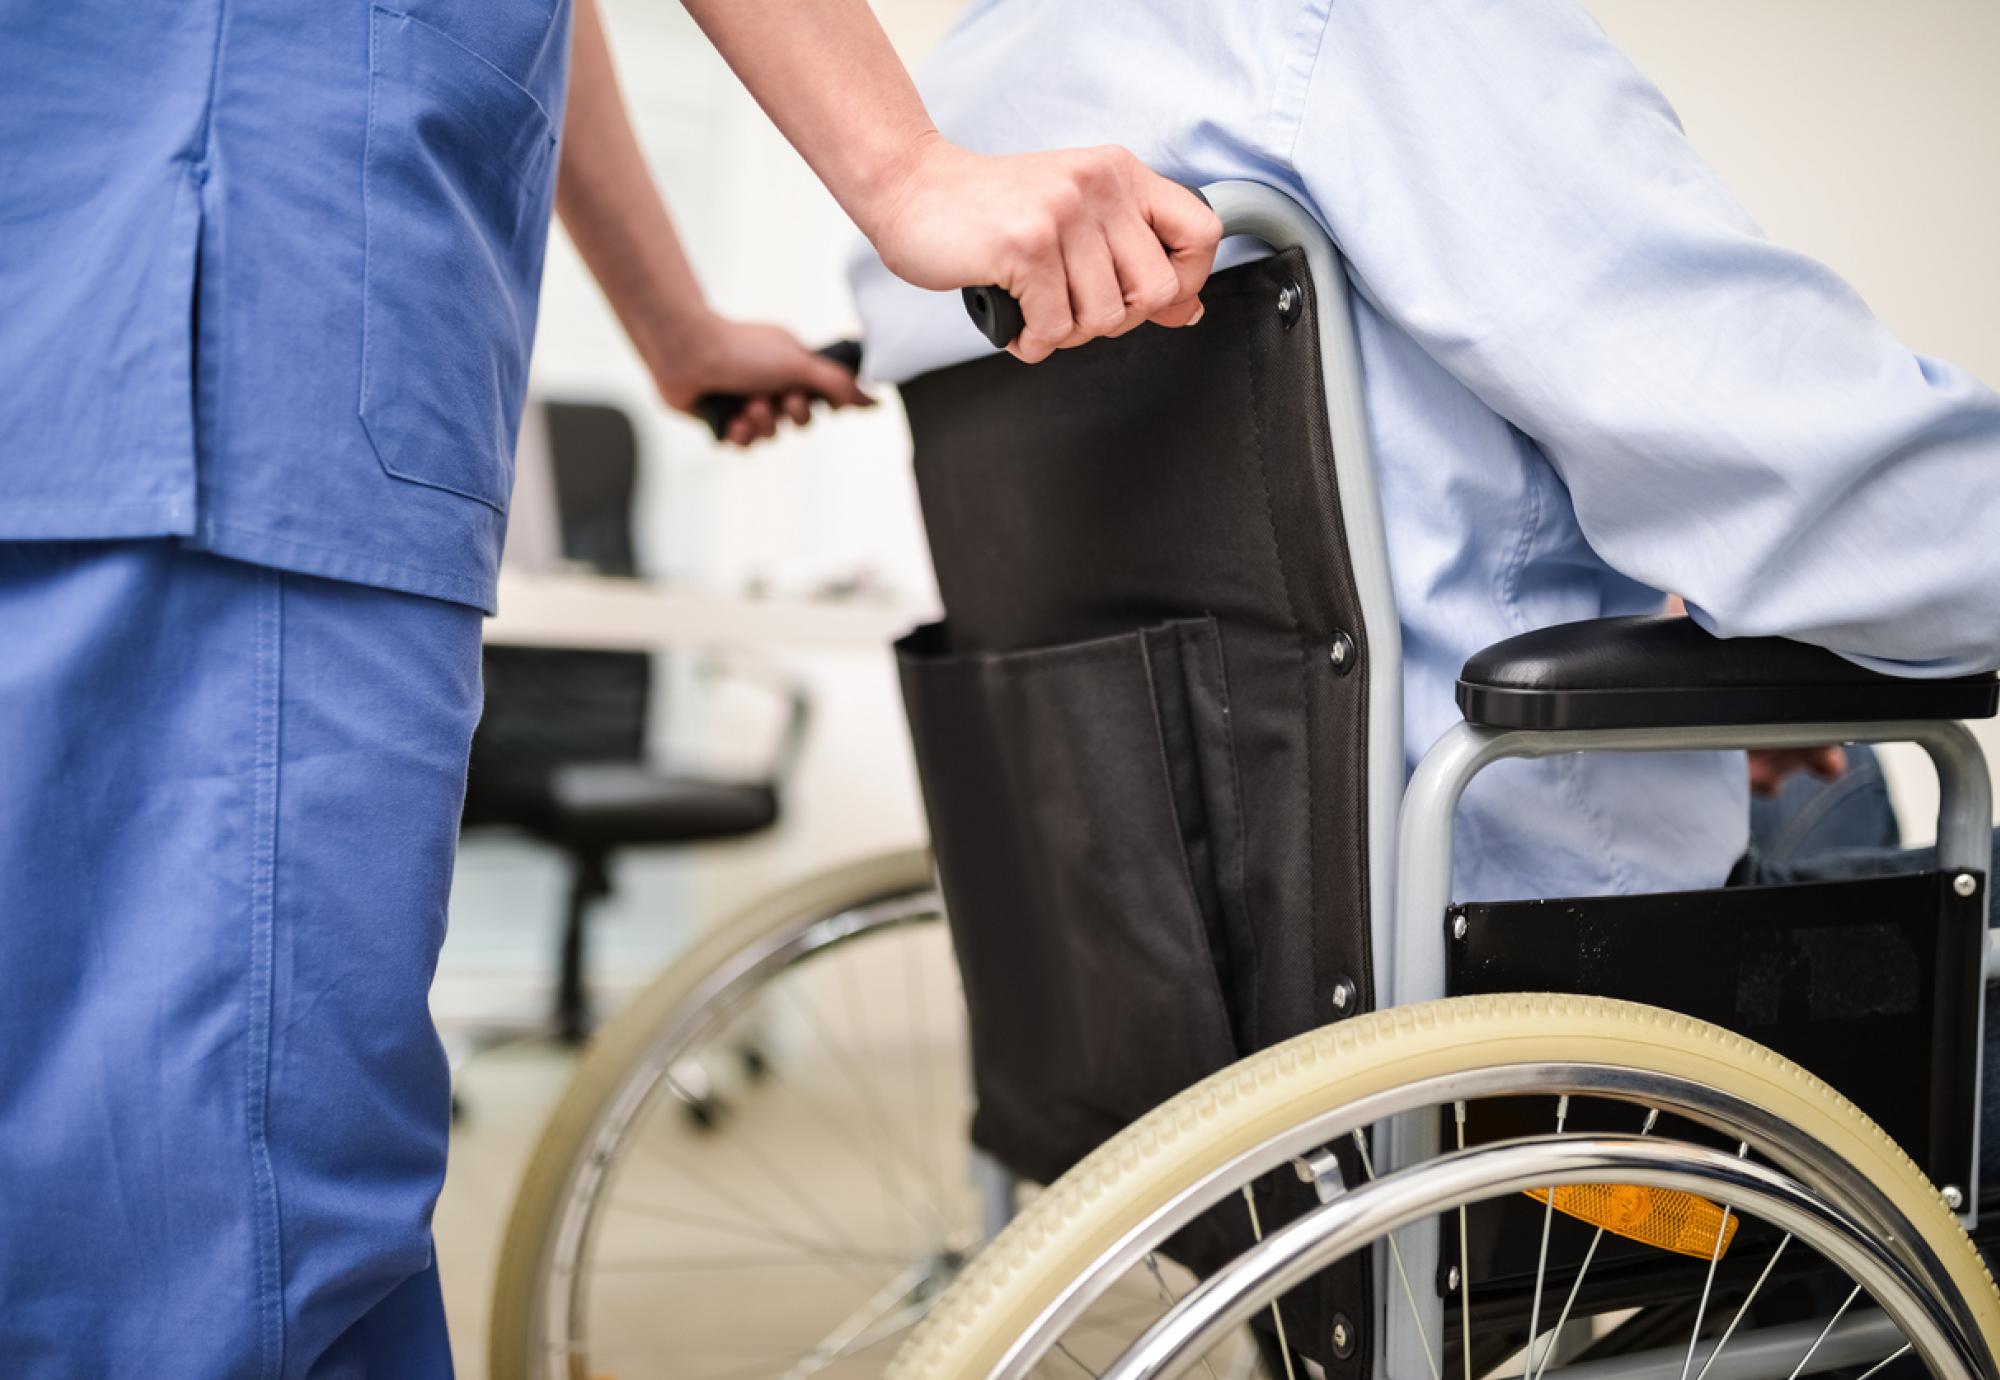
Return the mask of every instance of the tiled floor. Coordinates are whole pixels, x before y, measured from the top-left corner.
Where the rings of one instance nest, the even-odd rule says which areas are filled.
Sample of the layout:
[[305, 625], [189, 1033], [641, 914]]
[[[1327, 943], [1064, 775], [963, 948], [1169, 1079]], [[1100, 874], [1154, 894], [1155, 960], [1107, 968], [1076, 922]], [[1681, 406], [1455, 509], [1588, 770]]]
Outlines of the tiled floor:
[[464, 1111], [454, 1130], [447, 1181], [435, 1215], [435, 1232], [447, 1312], [460, 1376], [473, 1380], [486, 1375], [486, 1334], [493, 1274], [516, 1183], [545, 1119], [567, 1082], [572, 1060], [570, 1054], [547, 1044], [489, 1052], [470, 1062], [458, 1082]]
[[[611, 1208], [596, 1220], [586, 1307], [594, 1376], [712, 1380], [785, 1375], [826, 1340], [889, 1326], [878, 1343], [856, 1342], [852, 1359], [810, 1367], [828, 1380], [872, 1377], [902, 1333], [893, 1323], [915, 1274], [977, 1235], [978, 1205], [967, 1175], [962, 1133], [968, 1114], [962, 1020], [947, 940], [939, 925], [893, 927], [820, 951], [762, 991], [760, 1003], [713, 1026], [716, 1042], [702, 1062], [727, 1102], [720, 1125], [706, 1131], [664, 1090], [638, 1117], [606, 1181]], [[458, 1369], [472, 1380], [487, 1374], [487, 1333], [496, 1265], [521, 1174], [573, 1071], [574, 1057], [546, 1043], [520, 1043], [480, 1053], [462, 1064], [457, 1085], [462, 1106], [435, 1228]], [[447, 958], [441, 988], [539, 1000], [527, 923], [511, 930], [507, 918], [523, 899], [543, 899], [537, 860], [501, 852], [469, 860], [456, 903], [491, 910], [485, 936], [465, 934]], [[608, 977], [625, 976], [625, 995], [686, 939], [678, 936], [659, 959], [606, 965]], [[766, 1057], [754, 1080], [740, 1056], [747, 1040]], [[697, 1082], [687, 1065], [676, 1063], [672, 1077]], [[607, 1008], [620, 993], [599, 989]]]

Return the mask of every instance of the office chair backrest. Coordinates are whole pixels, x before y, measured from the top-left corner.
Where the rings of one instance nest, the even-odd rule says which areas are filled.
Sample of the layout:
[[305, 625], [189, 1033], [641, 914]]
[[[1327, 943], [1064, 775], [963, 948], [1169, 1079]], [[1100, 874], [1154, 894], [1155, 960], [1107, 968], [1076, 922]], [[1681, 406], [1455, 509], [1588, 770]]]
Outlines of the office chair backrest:
[[[946, 618], [901, 645], [904, 687], [941, 877], [969, 1001], [978, 1103], [974, 1139], [1018, 1171], [1043, 1182], [1160, 1100], [1241, 1055], [1372, 1005], [1367, 852], [1368, 643], [1341, 521], [1313, 291], [1304, 254], [1295, 250], [1215, 276], [1203, 293], [1208, 313], [1197, 331], [1140, 330], [1026, 367], [1003, 355], [939, 372], [905, 386], [923, 511]], [[1197, 1222], [1181, 1249], [1191, 1265], [1246, 1244], [1241, 1210]], [[1355, 1266], [1312, 1288], [1311, 1336], [1336, 1295], [1353, 1315], [1367, 1284]]]
[[564, 557], [606, 576], [635, 577], [638, 572], [633, 539], [633, 509], [638, 463], [637, 437], [631, 418], [621, 409], [612, 405], [552, 401], [544, 404]]
[[[538, 832], [547, 828], [552, 774], [558, 766], [572, 763], [639, 760], [644, 754], [652, 684], [652, 657], [645, 653], [493, 645], [484, 652], [485, 709], [474, 739], [464, 819], [467, 824], [502, 823]], [[621, 409], [601, 404], [546, 403], [546, 418], [564, 558], [608, 576], [636, 575], [632, 514], [637, 469], [637, 442], [632, 422]]]

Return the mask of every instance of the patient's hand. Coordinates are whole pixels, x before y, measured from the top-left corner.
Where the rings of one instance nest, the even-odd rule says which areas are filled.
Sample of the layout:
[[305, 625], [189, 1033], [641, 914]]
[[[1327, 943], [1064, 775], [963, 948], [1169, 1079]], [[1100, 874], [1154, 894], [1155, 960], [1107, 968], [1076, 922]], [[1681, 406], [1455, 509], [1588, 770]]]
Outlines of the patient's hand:
[[1199, 292], [1209, 273], [1221, 234], [1220, 220], [1197, 196], [1150, 171], [1123, 148], [1109, 147], [996, 157], [976, 155], [935, 136], [921, 142], [889, 179], [861, 224], [890, 270], [918, 286], [940, 289], [995, 283], [1018, 299], [1027, 324], [1009, 350], [1026, 362], [1038, 362], [1054, 350], [1124, 333], [1147, 321], [1170, 326], [1192, 325], [1201, 315]]
[[[1815, 747], [1779, 749], [1754, 749], [1747, 752], [1750, 788], [1754, 797], [1769, 798], [1778, 795], [1789, 777], [1802, 770], [1825, 782], [1837, 779], [1848, 769], [1844, 749], [1837, 745]], [[1684, 617], [1688, 612], [1683, 596], [1669, 593], [1663, 610], [1671, 616]]]
[[1807, 771], [1820, 780], [1830, 781], [1838, 778], [1846, 772], [1847, 760], [1843, 747], [1835, 745], [1821, 747], [1753, 750], [1748, 753], [1750, 787], [1753, 795], [1766, 798], [1778, 795], [1786, 780], [1799, 771]]

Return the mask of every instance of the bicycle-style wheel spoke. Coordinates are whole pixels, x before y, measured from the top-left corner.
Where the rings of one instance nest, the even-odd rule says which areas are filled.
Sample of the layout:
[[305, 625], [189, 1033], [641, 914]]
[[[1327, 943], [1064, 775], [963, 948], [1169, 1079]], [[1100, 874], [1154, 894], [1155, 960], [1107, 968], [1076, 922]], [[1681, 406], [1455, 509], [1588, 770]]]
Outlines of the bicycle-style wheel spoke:
[[[1270, 1312], [1273, 1322], [1277, 1345], [1283, 1358], [1286, 1371], [1286, 1380], [1296, 1380], [1290, 1349], [1278, 1301], [1274, 1298], [1270, 1305]], [[1252, 1186], [1246, 1185], [1242, 1192], [1249, 1214], [1254, 1240], [1260, 1243], [1263, 1239], [1263, 1232], [1256, 1206]]]
[[[1422, 1310], [1418, 1307], [1401, 1251], [1394, 1234], [1387, 1237], [1387, 1245], [1400, 1283], [1403, 1296], [1408, 1307], [1433, 1380], [1442, 1380], [1440, 1367], [1432, 1348], [1428, 1330], [1424, 1327]], [[1358, 1127], [1352, 1134], [1367, 1181], [1372, 1183], [1377, 1181], [1365, 1133]]]
[[[1382, 1306], [1415, 1324], [1411, 1358], [1420, 1345], [1435, 1380], [1448, 1356], [1433, 1340], [1440, 1307], [1455, 1310], [1462, 1359], [1449, 1368], [1455, 1377], [1517, 1376], [1517, 1380], [1557, 1380], [1564, 1372], [1565, 1338], [1609, 1309], [1630, 1310], [1634, 1281], [1657, 1280], [1661, 1303], [1672, 1308], [1671, 1318], [1640, 1325], [1657, 1332], [1663, 1324], [1674, 1329], [1674, 1338], [1637, 1343], [1645, 1357], [1633, 1356], [1641, 1372], [1684, 1376], [1684, 1380], [1711, 1380], [1720, 1375], [1752, 1375], [1741, 1352], [1770, 1359], [1769, 1380], [1796, 1380], [1815, 1371], [1872, 1360], [1896, 1345], [1907, 1356], [1915, 1344], [1885, 1339], [1883, 1350], [1857, 1356], [1884, 1321], [1880, 1316], [1843, 1332], [1840, 1325], [1863, 1290], [1849, 1277], [1838, 1309], [1807, 1333], [1794, 1321], [1760, 1324], [1753, 1315], [1788, 1261], [1791, 1277], [1811, 1280], [1828, 1270], [1843, 1272], [1822, 1242], [1815, 1246], [1816, 1262], [1795, 1260], [1801, 1240], [1791, 1229], [1772, 1229], [1750, 1271], [1724, 1274], [1722, 1257], [1752, 1221], [1788, 1222], [1749, 1211], [1732, 1190], [1738, 1181], [1723, 1164], [1758, 1165], [1746, 1183], [1766, 1184], [1777, 1171], [1752, 1158], [1752, 1143], [1740, 1140], [1726, 1159], [1705, 1144], [1659, 1134], [1661, 1108], [1641, 1105], [1636, 1133], [1584, 1132], [1578, 1127], [1606, 1125], [1599, 1111], [1586, 1116], [1571, 1093], [1555, 1098], [1553, 1123], [1537, 1135], [1479, 1144], [1471, 1131], [1484, 1122], [1459, 1100], [1447, 1104], [1454, 1125], [1449, 1148], [1432, 1161], [1399, 1167], [1394, 1176], [1401, 1185], [1446, 1158], [1475, 1159], [1482, 1153], [1546, 1154], [1551, 1164], [1595, 1162], [1616, 1150], [1638, 1155], [1641, 1145], [1659, 1145], [1660, 1162], [1672, 1165], [1695, 1156], [1715, 1190], [1712, 1199], [1692, 1194], [1693, 1181], [1651, 1180], [1639, 1172], [1578, 1181], [1558, 1175], [1525, 1180], [1544, 1213], [1533, 1245], [1524, 1239], [1512, 1248], [1524, 1264], [1532, 1251], [1533, 1274], [1522, 1268], [1475, 1321], [1471, 1267], [1486, 1247], [1472, 1248], [1486, 1219], [1465, 1210], [1496, 1195], [1471, 1193], [1413, 1224], [1407, 1219], [1368, 1238], [1369, 1248], [1382, 1250], [1392, 1301]], [[1150, 1289], [1163, 1313], [1136, 1317], [1107, 1306], [1115, 1294], [1107, 1292], [1066, 1326], [1061, 1339], [1068, 1348], [1042, 1351], [1048, 1374], [1076, 1374], [1097, 1364], [1105, 1375], [1125, 1376], [1139, 1350], [1156, 1363], [1168, 1338], [1185, 1348], [1181, 1365], [1204, 1380], [1246, 1373], [1220, 1364], [1233, 1331], [1191, 1330], [1186, 1314], [1222, 1306], [1208, 1289], [1184, 1294], [1169, 1286], [1157, 1253], [1148, 1249], [1123, 1268], [1135, 1286]], [[1249, 1361], [1262, 1373], [1297, 1380], [1306, 1374], [1296, 1360], [1302, 1355], [1317, 1363], [1332, 1359], [1325, 1336], [1297, 1351], [1290, 1344], [1299, 1321], [1279, 1310], [1279, 1296], [1299, 1287], [1299, 1277], [1278, 1272], [1269, 1259], [1253, 1272], [1259, 1281], [1255, 1313], [1265, 1345]], [[1354, 1199], [1347, 1190], [1328, 1191], [1330, 1154], [1322, 1149], [1287, 1149], [1287, 1160], [1303, 1182], [1320, 1185], [1320, 1207], [1284, 1223], [1286, 1242], [1280, 1243], [1268, 1212], [1273, 1199], [1257, 1194], [1255, 1177], [1236, 1185], [1258, 1250], [1309, 1238], [1307, 1218], [1338, 1220]], [[1451, 1280], [1439, 1281], [1442, 1302], [1426, 1308], [1399, 1234], [1427, 1222], [1442, 1233], [1448, 1210], [1461, 1225], [1453, 1271], [1458, 1300], [1450, 1300]], [[1354, 1146], [1368, 1188], [1404, 1191], [1374, 1165], [1369, 1126], [1352, 1126], [1343, 1131]], [[1548, 1213], [1557, 1202], [1564, 1214], [1596, 1229], [1560, 1247]], [[1575, 1185], [1622, 1186], [1605, 1202], [1571, 1196]], [[1494, 1350], [1513, 1328], [1506, 1350], [1515, 1358], [1504, 1371]], [[1607, 1275], [1600, 1290], [1584, 1290], [1594, 1266]], [[1606, 1249], [1614, 1232], [1633, 1243], [1617, 1254]], [[1126, 1327], [1127, 1352], [1106, 1351]], [[1482, 1349], [1477, 1329], [1501, 1329]], [[1228, 1316], [1249, 1319], [1246, 1298]], [[1695, 1264], [1700, 1267], [1691, 1280], [1677, 1267]], [[1349, 1344], [1335, 1336], [1332, 1343], [1343, 1357]], [[1504, 1233], [1503, 1217], [1486, 1225]], [[1611, 1373], [1613, 1351], [1601, 1364]], [[1480, 1288], [1496, 1287], [1482, 1274]], [[1840, 1337], [1838, 1356], [1830, 1340]]]
[[[1546, 1276], [1548, 1250], [1557, 1186], [1549, 1185], [1545, 1200], [1528, 1335], [1528, 1354], [1524, 1374], [1531, 1375], [1537, 1373], [1536, 1358], [1542, 1300]], [[1569, 1099], [1566, 1095], [1558, 1098], [1555, 1122], [1555, 1135], [1562, 1136], [1569, 1107]], [[1550, 1345], [1556, 1340], [1552, 1335]]]
[[1913, 1347], [1907, 1343], [1896, 1351], [1863, 1373], [1857, 1380], [1869, 1380], [1879, 1372], [1911, 1353]]
[[1803, 1356], [1785, 1380], [1798, 1380], [1839, 1322], [1862, 1291], [1861, 1286], [1857, 1284], [1851, 1290], [1821, 1331], [1815, 1338]]
[[[808, 923], [789, 959], [699, 996], [702, 1004], [669, 1024], [685, 1034], [648, 1052], [634, 1109], [621, 1113], [604, 1148], [584, 1230], [564, 1240], [571, 1303], [548, 1353], [575, 1357], [578, 1374], [620, 1369], [622, 1356], [641, 1374], [670, 1358], [675, 1375], [792, 1380], [875, 1367], [930, 1308], [979, 1234], [972, 1193], [946, 1191], [938, 1148], [953, 1131], [946, 1077], [963, 1077], [963, 1023], [950, 998], [931, 993], [906, 1013], [880, 992], [920, 994], [928, 979], [948, 970], [941, 928], [912, 922], [936, 913], [897, 903], [872, 927], [860, 911]], [[768, 1300], [778, 1339], [753, 1333], [736, 1341], [730, 1329], [757, 1316]], [[780, 1341], [810, 1326], [818, 1340]]]
[[[1732, 1218], [1732, 1209], [1724, 1206], [1709, 1259], [1703, 1288], [1698, 1302], [1682, 1372], [1682, 1380], [1688, 1380], [1699, 1343], [1701, 1330], [1712, 1292], [1716, 1273], [1729, 1233], [1728, 1229]], [[1749, 1144], [1743, 1143], [1738, 1146], [1737, 1155], [1739, 1159], [1748, 1157]]]
[[[1567, 1323], [1587, 1275], [1605, 1235], [1605, 1228], [1598, 1226], [1595, 1231], [1578, 1269], [1554, 1329], [1555, 1334], [1560, 1335]], [[1650, 1134], [1657, 1122], [1659, 1114], [1656, 1109], [1649, 1109], [1639, 1134], [1642, 1138]], [[1545, 1353], [1539, 1366], [1533, 1370], [1532, 1380], [1540, 1380], [1548, 1367], [1550, 1355]]]
[[1705, 1380], [1710, 1370], [1721, 1356], [1781, 1258], [1794, 1239], [1788, 1232], [1781, 1239], [1748, 1293], [1739, 1305], [1728, 1326], [1697, 1373], [1696, 1380]]

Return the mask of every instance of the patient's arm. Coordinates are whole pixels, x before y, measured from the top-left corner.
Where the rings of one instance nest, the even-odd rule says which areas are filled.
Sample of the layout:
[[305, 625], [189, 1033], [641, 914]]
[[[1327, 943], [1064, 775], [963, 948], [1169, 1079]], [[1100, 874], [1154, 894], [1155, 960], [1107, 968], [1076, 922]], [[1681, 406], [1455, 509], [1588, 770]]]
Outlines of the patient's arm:
[[919, 286], [940, 289], [995, 283], [1020, 299], [1027, 327], [1011, 349], [1032, 363], [1058, 348], [1125, 331], [1149, 319], [1167, 325], [1190, 324], [1200, 313], [1198, 293], [1212, 263], [1221, 224], [1200, 200], [1147, 170], [1121, 148], [1074, 150], [999, 158], [977, 156], [942, 139], [865, 0], [683, 0], [686, 7], [748, 88], [898, 275]]
[[741, 445], [773, 434], [779, 410], [802, 425], [809, 416], [808, 394], [817, 394], [839, 405], [867, 402], [846, 370], [807, 349], [780, 327], [727, 321], [709, 308], [641, 154], [620, 93], [595, 0], [577, 0], [571, 90], [565, 118], [564, 147], [557, 199], [563, 222], [669, 404], [686, 412], [704, 392], [748, 394], [753, 400], [730, 425], [729, 439]]
[[1581, 528], [1599, 557], [1641, 584], [1684, 592], [1698, 620], [1723, 635], [1782, 635], [1822, 645], [1882, 672], [1946, 677], [2000, 666], [2000, 396], [1963, 371], [1903, 346], [1829, 268], [1766, 238], [1688, 141], [1669, 107], [1574, 0], [1498, 5], [1475, 0], [1346, 0], [1332, 7], [1294, 137], [1299, 178], [1324, 212], [1368, 299], [1489, 408], [1535, 441], [1565, 481]]

